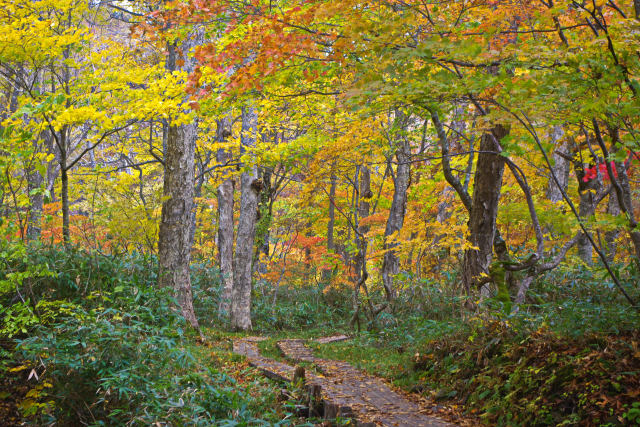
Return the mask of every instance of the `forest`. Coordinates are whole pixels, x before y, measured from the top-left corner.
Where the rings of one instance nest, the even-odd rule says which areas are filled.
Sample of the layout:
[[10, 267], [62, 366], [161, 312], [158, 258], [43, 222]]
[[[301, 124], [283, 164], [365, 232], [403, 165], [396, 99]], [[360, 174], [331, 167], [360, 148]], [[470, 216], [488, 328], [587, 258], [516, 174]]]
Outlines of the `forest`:
[[640, 426], [640, 0], [0, 0], [0, 425], [15, 426], [348, 426]]

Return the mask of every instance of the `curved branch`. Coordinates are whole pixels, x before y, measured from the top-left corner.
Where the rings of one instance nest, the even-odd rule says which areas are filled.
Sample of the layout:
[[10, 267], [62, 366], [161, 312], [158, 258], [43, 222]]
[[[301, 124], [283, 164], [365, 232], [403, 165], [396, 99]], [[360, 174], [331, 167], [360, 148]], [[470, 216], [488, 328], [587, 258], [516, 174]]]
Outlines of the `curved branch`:
[[432, 108], [427, 108], [430, 114], [438, 135], [441, 146], [443, 171], [445, 178], [450, 185], [455, 189], [468, 212], [471, 212], [472, 204], [472, 200], [468, 193], [457, 178], [453, 175], [449, 159], [449, 142], [443, 125], [436, 111]]

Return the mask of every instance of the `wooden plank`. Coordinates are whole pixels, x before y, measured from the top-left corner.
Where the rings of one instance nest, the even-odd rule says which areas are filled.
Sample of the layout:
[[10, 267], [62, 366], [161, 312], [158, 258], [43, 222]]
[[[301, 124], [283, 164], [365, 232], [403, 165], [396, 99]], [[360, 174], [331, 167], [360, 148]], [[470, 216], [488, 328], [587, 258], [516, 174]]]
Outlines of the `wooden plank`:
[[351, 338], [346, 335], [334, 335], [332, 336], [324, 337], [315, 339], [315, 342], [321, 344], [326, 344], [330, 343], [343, 341], [348, 340]]

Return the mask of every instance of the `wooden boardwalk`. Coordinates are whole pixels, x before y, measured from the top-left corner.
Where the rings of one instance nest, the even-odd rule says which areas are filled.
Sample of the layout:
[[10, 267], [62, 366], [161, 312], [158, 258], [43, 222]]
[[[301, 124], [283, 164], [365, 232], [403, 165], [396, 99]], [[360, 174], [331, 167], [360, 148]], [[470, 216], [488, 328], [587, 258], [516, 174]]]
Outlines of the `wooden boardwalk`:
[[[358, 426], [391, 426], [440, 427], [453, 425], [434, 417], [422, 414], [419, 406], [392, 390], [381, 380], [363, 373], [346, 362], [335, 361], [316, 358], [310, 349], [306, 347], [303, 340], [283, 340], [278, 342], [278, 347], [289, 360], [309, 362], [316, 366], [321, 375], [306, 372], [306, 388], [319, 390], [323, 404], [323, 418], [349, 417], [356, 420]], [[249, 337], [233, 341], [234, 352], [247, 356], [249, 363], [271, 378], [284, 381], [291, 381], [296, 367], [260, 356], [257, 346], [258, 337]]]

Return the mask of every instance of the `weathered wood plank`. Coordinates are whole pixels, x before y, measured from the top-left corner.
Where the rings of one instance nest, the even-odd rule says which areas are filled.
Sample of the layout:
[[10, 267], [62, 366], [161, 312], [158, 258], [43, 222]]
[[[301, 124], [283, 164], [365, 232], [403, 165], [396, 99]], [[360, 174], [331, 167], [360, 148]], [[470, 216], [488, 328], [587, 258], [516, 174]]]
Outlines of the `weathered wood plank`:
[[346, 335], [334, 335], [332, 336], [319, 338], [315, 339], [315, 342], [321, 344], [326, 344], [336, 342], [344, 341], [349, 339], [351, 338]]

